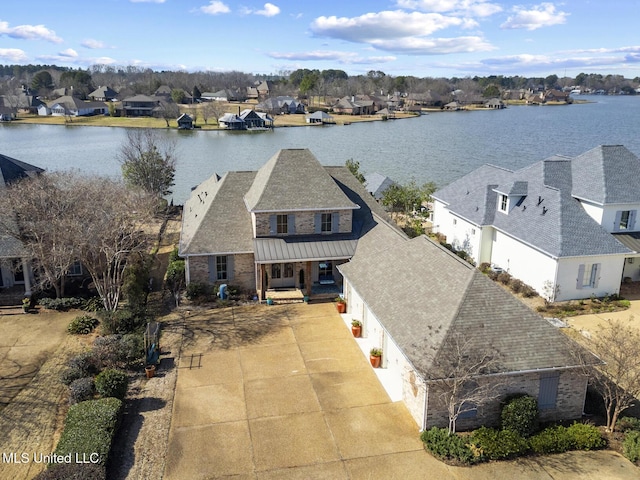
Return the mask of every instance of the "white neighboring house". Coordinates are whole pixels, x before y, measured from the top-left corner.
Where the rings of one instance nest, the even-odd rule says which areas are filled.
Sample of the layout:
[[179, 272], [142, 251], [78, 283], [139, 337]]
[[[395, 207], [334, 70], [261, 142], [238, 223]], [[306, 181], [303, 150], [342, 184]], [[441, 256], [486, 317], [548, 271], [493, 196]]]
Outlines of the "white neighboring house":
[[39, 115], [46, 115], [49, 110], [52, 116], [80, 116], [103, 115], [108, 113], [108, 107], [104, 102], [94, 101], [85, 101], [73, 96], [62, 96], [49, 105], [49, 109], [38, 109]]
[[434, 230], [442, 234], [455, 249], [463, 250], [479, 264], [488, 263], [511, 274], [553, 301], [576, 299], [619, 293], [621, 280], [640, 281], [640, 224], [636, 225], [636, 216], [640, 206], [640, 160], [622, 145], [603, 145], [575, 157], [554, 156], [516, 171], [485, 165], [434, 193]]

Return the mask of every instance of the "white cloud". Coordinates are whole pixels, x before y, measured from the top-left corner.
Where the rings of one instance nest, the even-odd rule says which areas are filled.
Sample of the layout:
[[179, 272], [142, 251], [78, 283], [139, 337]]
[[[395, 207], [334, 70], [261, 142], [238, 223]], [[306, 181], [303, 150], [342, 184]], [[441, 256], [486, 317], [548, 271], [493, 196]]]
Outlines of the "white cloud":
[[84, 47], [90, 49], [97, 49], [106, 48], [106, 45], [101, 41], [93, 39], [86, 39], [80, 44]]
[[280, 13], [280, 8], [273, 4], [269, 3], [265, 3], [263, 8], [264, 9], [255, 11], [255, 14], [270, 17], [277, 15]]
[[20, 49], [12, 49], [0, 48], [0, 58], [6, 61], [18, 63], [19, 62], [24, 62], [28, 60], [28, 57], [24, 51]]
[[528, 10], [524, 7], [520, 6], [513, 7], [514, 14], [507, 19], [501, 26], [501, 28], [510, 29], [520, 29], [535, 30], [543, 27], [557, 25], [566, 23], [567, 18], [569, 14], [561, 11], [556, 11], [556, 7], [551, 3], [544, 2], [539, 5], [535, 6]]
[[416, 55], [438, 55], [460, 53], [466, 53], [495, 50], [494, 46], [481, 37], [475, 36], [461, 36], [463, 37], [443, 38], [428, 38], [410, 37], [398, 39], [372, 41], [371, 44], [380, 50], [391, 51], [397, 53]]
[[78, 53], [73, 49], [71, 47], [60, 52], [59, 53], [60, 56], [66, 57], [70, 57], [74, 58], [78, 57]]
[[486, 17], [502, 11], [502, 7], [497, 4], [491, 3], [485, 0], [397, 0], [397, 5], [402, 8], [414, 10], [419, 10], [427, 12], [436, 12], [438, 13], [451, 12], [462, 15], [468, 15], [476, 17]]
[[415, 36], [426, 36], [443, 29], [455, 26], [470, 26], [469, 22], [459, 18], [433, 13], [405, 12], [398, 10], [396, 11], [384, 11], [377, 13], [369, 13], [353, 18], [331, 16], [327, 17], [323, 16], [316, 18], [311, 25], [312, 32], [319, 36], [331, 37], [361, 43], [367, 43], [375, 40], [386, 39], [394, 39]]
[[338, 63], [347, 65], [352, 64], [367, 64], [386, 63], [396, 60], [396, 56], [386, 56], [364, 57], [352, 52], [322, 50], [317, 51], [292, 53], [287, 53], [273, 52], [268, 54], [269, 58], [280, 59], [292, 61], [334, 61]]
[[39, 40], [43, 40], [55, 43], [59, 43], [63, 42], [62, 38], [58, 37], [54, 31], [47, 28], [43, 25], [21, 25], [13, 27], [9, 26], [8, 22], [0, 21], [0, 36], [3, 35], [18, 39]]
[[200, 11], [207, 14], [214, 15], [229, 13], [231, 9], [225, 4], [221, 1], [216, 0], [212, 0], [208, 5], [200, 7]]

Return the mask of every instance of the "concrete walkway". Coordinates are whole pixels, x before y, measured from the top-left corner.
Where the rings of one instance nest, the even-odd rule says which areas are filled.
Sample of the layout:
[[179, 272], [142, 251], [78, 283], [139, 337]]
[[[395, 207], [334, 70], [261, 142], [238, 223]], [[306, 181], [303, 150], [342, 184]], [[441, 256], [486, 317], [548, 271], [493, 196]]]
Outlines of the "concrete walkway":
[[488, 464], [472, 468], [449, 467], [423, 451], [417, 426], [403, 404], [389, 399], [364, 355], [332, 304], [291, 304], [214, 310], [191, 315], [186, 322], [164, 478], [168, 480], [226, 478], [263, 480], [278, 479], [467, 479], [523, 478], [538, 479], [637, 479], [638, 471], [626, 460], [611, 452], [578, 452], [550, 457], [550, 461], [538, 459]]

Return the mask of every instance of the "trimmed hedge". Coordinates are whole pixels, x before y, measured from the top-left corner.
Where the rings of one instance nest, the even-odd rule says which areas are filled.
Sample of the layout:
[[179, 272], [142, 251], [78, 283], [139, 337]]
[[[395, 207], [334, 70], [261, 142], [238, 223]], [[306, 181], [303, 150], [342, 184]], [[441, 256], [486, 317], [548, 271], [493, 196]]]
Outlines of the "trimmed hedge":
[[466, 464], [470, 464], [475, 463], [480, 460], [479, 456], [475, 455], [463, 438], [455, 434], [449, 434], [448, 429], [433, 427], [431, 429], [423, 431], [420, 437], [426, 450], [439, 459], [447, 461], [457, 461]]
[[92, 399], [95, 392], [94, 378], [90, 377], [84, 377], [73, 381], [69, 386], [69, 402], [71, 405]]
[[67, 328], [68, 333], [73, 334], [83, 334], [85, 335], [91, 333], [98, 324], [98, 320], [88, 315], [82, 315], [74, 318], [70, 323]]
[[66, 455], [71, 454], [74, 460], [77, 453], [82, 458], [83, 453], [86, 458], [95, 460], [98, 465], [105, 466], [121, 414], [123, 402], [115, 398], [105, 398], [101, 399], [85, 401], [71, 406], [67, 414], [63, 431], [55, 451], [55, 455]]
[[65, 463], [63, 464], [53, 465], [38, 474], [33, 480], [106, 480], [106, 474], [105, 467], [101, 465], [88, 463], [87, 464], [79, 463]]
[[600, 432], [598, 428], [592, 425], [581, 423], [574, 423], [566, 429], [572, 441], [572, 449], [579, 450], [591, 450], [603, 448], [607, 445], [607, 442]]
[[530, 444], [532, 451], [539, 454], [562, 453], [571, 450], [592, 450], [602, 448], [606, 446], [606, 441], [602, 436], [598, 428], [591, 425], [580, 423], [574, 423], [570, 427], [556, 426], [549, 427], [529, 439]]
[[96, 376], [95, 383], [96, 391], [103, 397], [114, 397], [118, 399], [123, 399], [126, 395], [128, 384], [128, 379], [127, 374], [123, 371], [109, 368], [104, 370]]
[[623, 455], [632, 462], [636, 463], [640, 461], [640, 431], [635, 431], [633, 430], [628, 432], [625, 436], [623, 443]]
[[71, 309], [77, 308], [81, 308], [84, 302], [81, 298], [71, 297], [64, 297], [62, 298], [42, 298], [38, 300], [38, 304], [47, 309], [59, 311], [65, 311]]
[[511, 430], [498, 430], [485, 427], [481, 427], [473, 432], [471, 436], [471, 444], [481, 452], [482, 457], [491, 460], [498, 460], [507, 459], [523, 455], [529, 450], [529, 445], [528, 441], [516, 432]]
[[503, 430], [511, 430], [524, 437], [528, 437], [537, 432], [539, 428], [537, 400], [533, 397], [528, 395], [517, 396], [507, 399], [501, 410], [501, 425]]

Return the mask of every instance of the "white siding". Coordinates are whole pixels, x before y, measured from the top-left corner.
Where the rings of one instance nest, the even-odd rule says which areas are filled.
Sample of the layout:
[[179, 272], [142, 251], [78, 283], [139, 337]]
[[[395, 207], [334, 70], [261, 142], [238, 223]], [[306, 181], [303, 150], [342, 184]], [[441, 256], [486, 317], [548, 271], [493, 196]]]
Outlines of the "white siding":
[[[619, 293], [620, 283], [623, 275], [624, 259], [624, 255], [610, 256], [594, 256], [584, 257], [562, 258], [558, 264], [558, 271], [557, 284], [559, 288], [559, 294], [556, 300], [561, 301], [572, 299], [588, 298], [592, 296], [601, 297], [607, 294]], [[581, 265], [587, 266], [595, 264], [599, 265], [597, 269], [597, 277], [595, 286], [584, 286], [578, 289], [579, 274]], [[589, 272], [585, 270], [584, 275], [588, 276]]]
[[550, 257], [510, 237], [499, 231], [495, 231], [492, 253], [491, 263], [505, 270], [514, 277], [519, 279], [536, 290], [538, 293], [542, 293], [546, 281], [554, 282], [556, 275], [556, 261]]
[[[637, 218], [637, 212], [640, 211], [640, 204], [625, 204], [623, 205], [620, 204], [616, 205], [606, 205], [603, 210], [603, 216], [601, 225], [609, 232], [615, 232], [638, 231], [640, 230], [640, 223]], [[636, 212], [635, 215], [634, 228], [626, 230], [620, 230], [618, 227], [619, 219], [618, 212], [622, 211], [629, 211]]]
[[455, 250], [463, 250], [478, 264], [480, 263], [479, 258], [481, 257], [480, 248], [482, 237], [482, 233], [480, 227], [452, 214], [442, 203], [436, 201], [434, 204], [434, 229], [438, 232], [446, 236], [446, 242], [452, 245]]
[[623, 278], [630, 277], [634, 281], [640, 281], [640, 260], [639, 256], [634, 258], [627, 258], [624, 265], [624, 269]]

